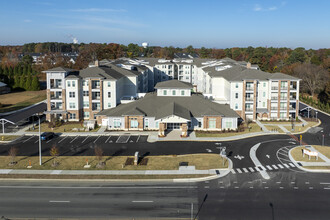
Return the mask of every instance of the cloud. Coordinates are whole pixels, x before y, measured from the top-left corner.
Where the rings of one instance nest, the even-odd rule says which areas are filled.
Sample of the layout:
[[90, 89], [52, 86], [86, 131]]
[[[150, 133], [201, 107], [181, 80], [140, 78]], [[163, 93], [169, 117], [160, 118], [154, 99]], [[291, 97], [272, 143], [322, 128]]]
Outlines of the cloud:
[[83, 9], [81, 8], [79, 9], [71, 9], [68, 11], [77, 12], [127, 12], [127, 10], [123, 9], [118, 9], [102, 8], [87, 8]]
[[261, 11], [263, 9], [259, 6], [261, 5], [256, 4], [253, 10], [256, 11]]
[[28, 23], [32, 22], [32, 20], [28, 19], [24, 19], [23, 22]]
[[255, 12], [262, 11], [274, 11], [280, 9], [280, 8], [285, 6], [286, 4], [286, 2], [284, 1], [278, 6], [262, 7], [261, 5], [257, 4], [254, 5], [253, 11], [257, 11]]

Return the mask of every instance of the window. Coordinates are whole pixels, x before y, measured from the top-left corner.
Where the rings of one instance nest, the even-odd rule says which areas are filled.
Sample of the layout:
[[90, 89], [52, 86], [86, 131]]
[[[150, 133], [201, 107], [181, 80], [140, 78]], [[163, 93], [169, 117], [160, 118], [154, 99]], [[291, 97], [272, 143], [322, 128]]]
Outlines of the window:
[[232, 128], [232, 122], [230, 121], [226, 121], [226, 128]]
[[172, 95], [175, 96], [176, 95], [176, 91], [174, 90], [172, 90]]
[[89, 118], [89, 112], [84, 112], [84, 118]]
[[282, 113], [280, 113], [280, 118], [285, 118], [286, 117], [286, 113], [284, 112]]
[[115, 119], [113, 120], [114, 124], [114, 128], [120, 128], [121, 126], [121, 119]]
[[75, 109], [75, 103], [69, 103], [69, 108], [73, 109], [74, 107]]
[[70, 113], [69, 115], [69, 119], [76, 119], [76, 114], [74, 113]]
[[209, 118], [209, 128], [216, 128], [216, 119], [214, 118]]
[[263, 97], [266, 97], [266, 92], [263, 92]]
[[157, 127], [155, 128], [159, 128], [159, 122], [156, 122], [155, 126]]
[[167, 94], [167, 90], [163, 90], [163, 95], [166, 96]]
[[72, 81], [72, 87], [75, 87], [75, 81]]
[[185, 95], [185, 91], [183, 90], [181, 90], [181, 95], [184, 96]]
[[111, 87], [111, 82], [107, 82], [107, 86], [110, 87]]
[[266, 107], [266, 105], [264, 101], [263, 103], [263, 107]]
[[130, 123], [130, 128], [138, 128], [138, 123], [137, 118], [131, 118]]
[[172, 65], [168, 65], [168, 69], [172, 69]]
[[235, 108], [237, 111], [238, 107], [238, 103], [235, 104]]
[[202, 126], [202, 125], [201, 121], [198, 121], [198, 127], [201, 128]]
[[172, 75], [172, 71], [168, 71], [168, 75]]
[[71, 85], [70, 81], [67, 81], [67, 87], [71, 87]]
[[187, 79], [185, 80], [189, 80], [189, 76], [184, 77]]
[[111, 108], [111, 103], [109, 102], [108, 104], [108, 108]]
[[183, 65], [179, 65], [179, 69], [183, 69]]
[[238, 88], [238, 83], [236, 83], [235, 88]]
[[75, 92], [69, 92], [69, 97], [71, 98], [75, 98]]
[[266, 87], [266, 82], [264, 82], [263, 85], [263, 87]]
[[89, 96], [89, 91], [83, 91], [83, 96]]
[[238, 99], [238, 93], [235, 93], [235, 98]]
[[84, 109], [85, 108], [89, 108], [89, 101], [84, 101], [83, 104]]
[[147, 118], [145, 118], [145, 127], [148, 128], [149, 126], [149, 119]]
[[111, 98], [111, 92], [108, 92], [108, 98]]

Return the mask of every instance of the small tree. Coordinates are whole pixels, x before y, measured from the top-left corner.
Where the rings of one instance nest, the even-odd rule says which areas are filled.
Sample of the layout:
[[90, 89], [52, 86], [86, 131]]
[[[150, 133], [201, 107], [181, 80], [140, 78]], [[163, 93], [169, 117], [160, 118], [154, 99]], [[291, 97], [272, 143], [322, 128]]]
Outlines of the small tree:
[[57, 166], [58, 164], [56, 161], [56, 159], [59, 155], [59, 150], [55, 145], [51, 148], [50, 153], [50, 154], [53, 158], [53, 162], [52, 166]]
[[97, 146], [97, 148], [96, 146], [94, 150], [95, 154], [95, 155], [98, 161], [98, 166], [102, 166], [105, 164], [102, 162], [103, 156], [103, 149], [101, 147]]
[[12, 146], [9, 150], [8, 153], [8, 154], [11, 158], [10, 166], [11, 165], [15, 165], [17, 162], [16, 163], [15, 159], [18, 153], [18, 149], [17, 148]]
[[37, 91], [40, 90], [39, 80], [38, 80], [37, 76], [34, 76], [32, 80], [31, 86], [31, 90], [33, 91]]

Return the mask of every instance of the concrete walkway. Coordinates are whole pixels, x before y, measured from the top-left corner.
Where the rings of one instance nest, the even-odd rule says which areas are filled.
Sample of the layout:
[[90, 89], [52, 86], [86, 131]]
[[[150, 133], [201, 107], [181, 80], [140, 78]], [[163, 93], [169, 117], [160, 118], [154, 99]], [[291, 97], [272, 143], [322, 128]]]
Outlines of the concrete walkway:
[[256, 123], [261, 127], [263, 131], [268, 132], [270, 131], [263, 125], [265, 124], [263, 124], [258, 120], [256, 120]]

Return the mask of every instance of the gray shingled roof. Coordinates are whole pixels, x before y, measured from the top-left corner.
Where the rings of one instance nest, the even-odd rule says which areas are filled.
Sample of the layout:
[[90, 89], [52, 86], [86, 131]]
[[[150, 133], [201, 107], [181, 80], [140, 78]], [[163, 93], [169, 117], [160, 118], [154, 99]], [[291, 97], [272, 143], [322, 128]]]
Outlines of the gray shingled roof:
[[124, 76], [135, 76], [140, 74], [137, 70], [133, 71], [118, 67], [115, 65], [110, 65], [106, 66], [90, 67], [89, 67], [80, 71], [79, 75], [83, 78], [97, 78], [114, 79], [119, 79], [123, 77]]
[[220, 104], [216, 103], [204, 98], [203, 95], [197, 94], [193, 94], [189, 97], [179, 96], [175, 97], [171, 96], [159, 96], [155, 93], [149, 93], [143, 98], [133, 102], [126, 104], [122, 104], [114, 108], [103, 110], [96, 115], [104, 115], [114, 117], [121, 117], [128, 114], [132, 109], [138, 109], [146, 115], [144, 116], [160, 118], [173, 115], [173, 114], [184, 118], [188, 118], [188, 114], [194, 117], [212, 116], [235, 117], [239, 117], [237, 113], [228, 106], [230, 105]]
[[208, 67], [204, 68], [204, 71], [208, 72], [208, 75], [211, 77], [222, 77], [229, 81], [233, 80], [239, 74], [245, 69], [244, 67], [237, 65], [239, 66], [234, 66], [230, 68], [220, 71], [216, 71], [214, 66], [212, 67]]
[[76, 70], [74, 70], [69, 68], [61, 67], [56, 67], [48, 70], [42, 71], [45, 72], [71, 72]]
[[282, 80], [280, 79], [291, 80], [299, 80], [299, 79], [290, 75], [277, 72], [277, 73], [270, 74], [272, 75], [268, 78], [271, 79], [275, 79]]
[[192, 84], [186, 82], [175, 80], [167, 80], [169, 81], [165, 81], [157, 83], [155, 87], [153, 87], [157, 89], [162, 88], [193, 88]]

